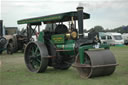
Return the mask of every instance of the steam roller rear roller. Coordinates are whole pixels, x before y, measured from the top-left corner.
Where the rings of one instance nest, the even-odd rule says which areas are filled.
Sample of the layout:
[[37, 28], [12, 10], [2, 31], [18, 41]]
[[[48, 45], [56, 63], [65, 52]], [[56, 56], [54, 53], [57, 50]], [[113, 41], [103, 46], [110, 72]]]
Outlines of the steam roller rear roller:
[[89, 51], [85, 51], [84, 54], [85, 58], [84, 56], [84, 64], [80, 64], [80, 60], [79, 55], [77, 56], [74, 65], [73, 63], [74, 68], [75, 66], [76, 68], [80, 74], [80, 77], [83, 78], [88, 78], [102, 76], [111, 75], [114, 71], [117, 64], [116, 63], [115, 57], [114, 56], [110, 50], [91, 50]]
[[26, 65], [29, 71], [37, 73], [45, 72], [45, 71], [47, 67], [48, 62], [48, 58], [45, 57], [49, 55], [46, 54], [48, 54], [46, 46], [42, 43], [38, 41], [34, 42], [29, 42], [26, 48], [25, 53], [25, 59], [24, 57]]

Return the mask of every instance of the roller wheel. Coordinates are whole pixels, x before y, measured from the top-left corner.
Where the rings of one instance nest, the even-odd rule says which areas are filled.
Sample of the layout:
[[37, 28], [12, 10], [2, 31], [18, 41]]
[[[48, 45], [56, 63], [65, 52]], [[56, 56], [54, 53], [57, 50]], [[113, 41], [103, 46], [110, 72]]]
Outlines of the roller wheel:
[[58, 53], [57, 54], [57, 55], [55, 59], [54, 58], [55, 62], [54, 68], [56, 69], [65, 70], [69, 69], [72, 64], [74, 60], [74, 57], [67, 55], [63, 54], [65, 53], [60, 52]]
[[45, 72], [46, 69], [48, 64], [48, 60], [47, 56], [48, 56], [47, 48], [46, 47], [42, 42], [37, 41], [35, 42], [30, 42], [27, 46], [25, 50], [25, 62], [28, 69], [32, 72], [38, 73]]
[[15, 54], [18, 50], [18, 44], [17, 35], [14, 35], [12, 39], [13, 43], [13, 49], [14, 47], [13, 52], [15, 52]]
[[[80, 62], [80, 58], [78, 54], [77, 57], [75, 61], [75, 64], [80, 65], [80, 66], [77, 67], [76, 65], [76, 68], [79, 73], [81, 78], [88, 78], [90, 71], [91, 73], [91, 68], [85, 68], [81, 66]], [[87, 54], [83, 54], [85, 55], [84, 60], [84, 64], [82, 65], [90, 66], [91, 64], [90, 60]]]
[[7, 42], [6, 38], [2, 37], [0, 37], [0, 48], [4, 48]]
[[85, 51], [84, 56], [85, 54], [84, 60], [84, 64], [80, 64], [80, 60], [79, 56], [76, 58], [75, 63], [76, 64], [74, 64], [80, 74], [81, 79], [82, 78], [86, 78], [95, 77], [102, 76], [111, 75], [114, 71], [117, 64], [116, 63], [115, 57], [113, 55], [109, 50], [95, 50], [91, 51]]
[[11, 43], [8, 43], [7, 48], [7, 54], [13, 54], [13, 48], [14, 50], [13, 45], [13, 43], [9, 42]]

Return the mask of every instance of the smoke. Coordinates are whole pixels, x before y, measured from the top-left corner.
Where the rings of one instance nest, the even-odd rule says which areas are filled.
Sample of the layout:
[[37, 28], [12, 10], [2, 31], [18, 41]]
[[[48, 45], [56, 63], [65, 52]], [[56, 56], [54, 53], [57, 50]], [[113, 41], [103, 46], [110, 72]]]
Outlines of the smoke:
[[102, 8], [107, 9], [112, 9], [119, 8], [120, 9], [126, 7], [128, 5], [128, 1], [126, 0], [110, 0], [112, 1], [108, 0], [103, 1], [97, 0], [93, 1], [91, 0], [89, 1], [83, 1], [79, 2], [78, 6], [80, 6], [85, 7], [83, 8], [87, 11], [91, 11], [98, 10]]

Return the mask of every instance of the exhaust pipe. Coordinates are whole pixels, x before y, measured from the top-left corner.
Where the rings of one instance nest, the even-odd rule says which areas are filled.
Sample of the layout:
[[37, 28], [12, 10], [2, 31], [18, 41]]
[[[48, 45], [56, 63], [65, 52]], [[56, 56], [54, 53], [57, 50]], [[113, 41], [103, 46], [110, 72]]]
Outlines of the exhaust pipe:
[[79, 37], [80, 39], [83, 38], [83, 7], [77, 7], [77, 10], [78, 14], [77, 12], [78, 19], [78, 23], [79, 33]]

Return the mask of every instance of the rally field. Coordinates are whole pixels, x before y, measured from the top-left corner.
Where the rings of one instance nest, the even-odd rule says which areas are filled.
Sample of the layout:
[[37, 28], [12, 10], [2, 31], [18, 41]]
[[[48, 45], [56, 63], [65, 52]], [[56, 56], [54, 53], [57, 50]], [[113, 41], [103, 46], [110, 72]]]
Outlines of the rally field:
[[48, 68], [45, 73], [38, 73], [40, 74], [33, 73], [28, 71], [25, 65], [24, 60], [23, 53], [16, 53], [12, 55], [8, 55], [5, 53], [4, 52], [1, 56], [0, 54], [0, 61], [2, 61], [2, 63], [0, 65], [0, 85], [128, 85], [128, 46], [124, 46], [122, 47], [111, 47], [111, 50], [115, 56], [118, 64], [119, 64], [116, 69], [114, 73], [113, 74], [109, 76], [99, 77], [87, 79], [82, 79], [80, 78], [78, 73], [75, 68], [72, 67], [68, 70], [63, 71], [61, 70], [56, 70], [52, 68]]

